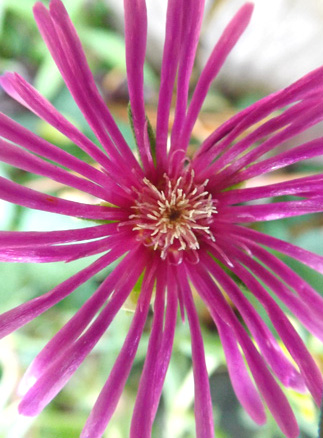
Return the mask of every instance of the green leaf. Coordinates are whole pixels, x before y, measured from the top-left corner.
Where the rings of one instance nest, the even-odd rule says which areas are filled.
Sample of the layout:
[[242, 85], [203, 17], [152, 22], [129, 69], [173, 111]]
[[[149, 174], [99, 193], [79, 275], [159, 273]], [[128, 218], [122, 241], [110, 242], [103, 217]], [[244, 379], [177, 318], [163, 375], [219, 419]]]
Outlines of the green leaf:
[[155, 167], [156, 165], [156, 138], [154, 130], [147, 116], [146, 115], [147, 124], [147, 128], [150, 145], [151, 153]]
[[[31, 23], [36, 27], [35, 21], [34, 20], [33, 13], [32, 9], [36, 1], [32, 0], [23, 0], [25, 1], [17, 0], [4, 0], [3, 5], [4, 10], [13, 12], [14, 14], [23, 17], [25, 21], [26, 20]], [[46, 2], [42, 2], [45, 3], [46, 6]]]
[[134, 312], [137, 306], [137, 304], [141, 291], [144, 274], [145, 273], [142, 273], [139, 278], [132, 291], [123, 305], [123, 309], [127, 311]]
[[135, 140], [137, 146], [137, 142], [135, 134], [133, 119], [132, 111], [131, 106], [129, 101], [128, 108], [128, 117], [131, 129]]
[[[154, 164], [156, 165], [156, 138], [154, 130], [146, 114], [147, 127], [147, 131], [150, 145], [151, 154], [153, 159]], [[129, 121], [133, 134], [137, 147], [138, 147], [137, 141], [134, 128], [133, 118], [132, 111], [130, 103], [128, 105], [128, 115]]]
[[49, 100], [58, 94], [59, 90], [63, 84], [63, 80], [60, 73], [55, 64], [49, 52], [44, 58], [35, 78], [35, 87], [39, 92], [41, 94]]
[[5, 11], [4, 8], [4, 4], [0, 2], [0, 38], [1, 36], [3, 31], [4, 19], [4, 15]]
[[108, 30], [95, 28], [80, 28], [78, 31], [81, 39], [84, 46], [91, 50], [96, 56], [110, 67], [113, 68], [118, 68], [126, 72], [125, 55], [125, 45], [122, 37]]

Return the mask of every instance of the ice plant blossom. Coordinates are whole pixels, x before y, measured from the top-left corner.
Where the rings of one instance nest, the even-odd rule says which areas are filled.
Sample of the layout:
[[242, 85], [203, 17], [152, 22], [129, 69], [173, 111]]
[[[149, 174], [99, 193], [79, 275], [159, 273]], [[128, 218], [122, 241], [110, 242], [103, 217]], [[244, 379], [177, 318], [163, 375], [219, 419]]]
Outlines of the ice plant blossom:
[[[149, 311], [153, 306], [153, 319], [148, 348], [138, 389], [130, 431], [130, 438], [150, 438], [171, 354], [178, 310], [188, 322], [191, 334], [195, 397], [196, 437], [214, 438], [211, 398], [201, 332], [192, 290], [204, 301], [216, 325], [223, 347], [233, 388], [241, 404], [257, 424], [266, 422], [264, 403], [268, 407], [286, 437], [293, 438], [299, 435], [297, 422], [281, 386], [310, 392], [318, 405], [322, 398], [322, 375], [298, 333], [278, 303], [283, 304], [308, 331], [323, 341], [323, 298], [277, 255], [277, 251], [323, 274], [323, 257], [253, 229], [255, 223], [323, 211], [323, 173], [263, 186], [245, 188], [239, 183], [323, 154], [323, 137], [287, 148], [280, 146], [323, 119], [323, 67], [313, 71], [288, 87], [264, 98], [233, 116], [204, 140], [192, 158], [186, 156], [193, 128], [210, 85], [248, 24], [253, 10], [251, 2], [244, 4], [227, 26], [211, 54], [189, 99], [189, 86], [204, 10], [204, 0], [168, 0], [165, 41], [162, 61], [156, 130], [154, 136], [145, 114], [143, 77], [147, 32], [146, 0], [124, 0], [126, 60], [132, 122], [137, 148], [136, 154], [129, 147], [97, 89], [75, 30], [61, 1], [51, 0], [48, 11], [39, 1], [34, 7], [34, 15], [43, 38], [69, 90], [102, 147], [88, 139], [18, 74], [6, 73], [1, 78], [1, 85], [8, 94], [67, 137], [90, 156], [89, 163], [80, 159], [39, 137], [3, 114], [0, 115], [0, 159], [9, 165], [46, 177], [92, 196], [92, 204], [63, 199], [20, 185], [1, 176], [0, 199], [25, 207], [89, 220], [83, 229], [40, 232], [4, 231], [0, 233], [0, 260], [8, 262], [68, 262], [95, 254], [100, 255], [94, 262], [48, 292], [2, 314], [0, 318], [0, 334], [4, 336], [21, 327], [56, 304], [114, 261], [119, 263], [97, 289], [36, 357], [24, 376], [20, 389], [23, 395], [19, 408], [21, 415], [36, 416], [59, 392], [98, 342], [141, 278], [142, 285], [129, 331], [122, 348], [81, 434], [82, 438], [101, 437], [115, 409], [130, 371]], [[252, 294], [262, 305], [281, 341], [277, 340], [248, 299]], [[175, 93], [174, 121], [169, 135], [169, 118]], [[238, 318], [228, 301], [228, 296], [243, 319]], [[284, 343], [288, 357], [280, 346]]]

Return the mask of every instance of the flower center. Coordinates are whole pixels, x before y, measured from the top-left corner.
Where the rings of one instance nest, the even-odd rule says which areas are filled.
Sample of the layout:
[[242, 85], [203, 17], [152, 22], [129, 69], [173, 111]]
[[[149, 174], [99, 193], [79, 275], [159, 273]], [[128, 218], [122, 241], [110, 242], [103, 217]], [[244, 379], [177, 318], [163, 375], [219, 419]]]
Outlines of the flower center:
[[182, 260], [184, 251], [195, 251], [199, 249], [199, 239], [204, 238], [215, 240], [210, 228], [213, 214], [217, 212], [212, 196], [205, 190], [208, 180], [201, 184], [194, 184], [194, 172], [189, 170], [176, 180], [172, 180], [165, 174], [161, 185], [157, 187], [146, 178], [143, 179], [144, 185], [137, 198], [133, 207], [135, 212], [129, 218], [134, 225], [133, 230], [138, 232], [138, 236], [146, 246], [151, 246], [155, 250], [160, 252], [161, 257], [164, 261], [170, 254], [179, 264]]

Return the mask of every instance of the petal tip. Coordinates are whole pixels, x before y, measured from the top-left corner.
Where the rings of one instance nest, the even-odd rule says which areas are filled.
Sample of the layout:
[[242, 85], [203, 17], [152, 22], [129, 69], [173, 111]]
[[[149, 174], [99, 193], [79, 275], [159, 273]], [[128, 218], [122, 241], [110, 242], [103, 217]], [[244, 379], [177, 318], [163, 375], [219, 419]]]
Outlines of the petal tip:
[[19, 384], [17, 391], [18, 395], [22, 397], [26, 395], [30, 388], [35, 384], [37, 379], [35, 375], [31, 375], [27, 370], [26, 374], [23, 377]]
[[38, 2], [35, 3], [32, 9], [33, 9], [33, 11], [34, 15], [38, 13], [41, 13], [45, 11], [47, 12], [47, 10], [44, 4], [38, 1]]
[[38, 415], [40, 411], [34, 404], [31, 404], [22, 399], [19, 405], [18, 406], [18, 410], [19, 414], [28, 417], [33, 417]]

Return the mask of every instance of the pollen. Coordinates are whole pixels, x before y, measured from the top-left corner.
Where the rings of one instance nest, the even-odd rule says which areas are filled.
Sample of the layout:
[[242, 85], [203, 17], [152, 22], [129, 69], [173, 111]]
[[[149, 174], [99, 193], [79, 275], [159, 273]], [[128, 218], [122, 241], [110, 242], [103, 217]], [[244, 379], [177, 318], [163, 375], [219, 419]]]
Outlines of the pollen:
[[210, 226], [213, 221], [213, 216], [217, 211], [212, 195], [206, 190], [208, 180], [199, 185], [194, 182], [194, 171], [190, 170], [186, 172], [176, 180], [171, 179], [165, 173], [160, 184], [156, 186], [146, 178], [143, 179], [143, 186], [141, 192], [137, 191], [137, 198], [133, 207], [134, 213], [128, 217], [133, 226], [132, 230], [138, 233], [138, 239], [142, 240], [144, 244], [160, 252], [160, 256], [164, 260], [171, 255], [172, 259], [182, 260], [184, 252], [198, 251], [201, 239], [207, 239], [216, 240], [210, 230]]

